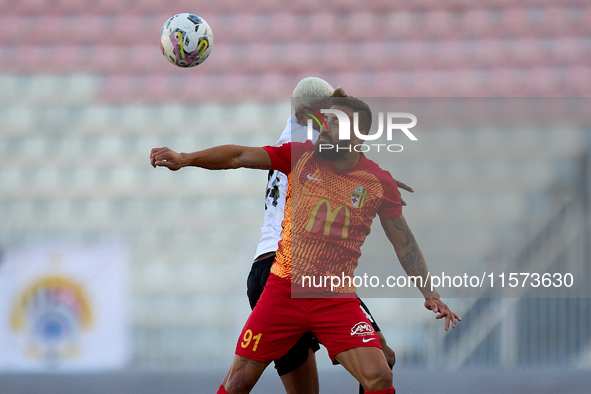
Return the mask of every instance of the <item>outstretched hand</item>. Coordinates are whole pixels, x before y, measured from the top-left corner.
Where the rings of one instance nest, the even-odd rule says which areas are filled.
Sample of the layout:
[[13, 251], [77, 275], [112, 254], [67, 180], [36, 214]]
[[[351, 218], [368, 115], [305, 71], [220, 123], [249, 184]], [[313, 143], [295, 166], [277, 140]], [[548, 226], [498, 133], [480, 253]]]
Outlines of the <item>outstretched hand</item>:
[[150, 158], [151, 164], [154, 168], [158, 166], [166, 167], [173, 171], [175, 171], [183, 167], [182, 158], [180, 154], [166, 147], [161, 148], [155, 148], [151, 150]]
[[[402, 189], [411, 193], [414, 193], [414, 189], [411, 187], [397, 180], [396, 181], [397, 187], [400, 189]], [[402, 206], [406, 206], [407, 204], [401, 197], [401, 204]]]
[[439, 314], [435, 319], [440, 319], [445, 317], [445, 330], [448, 330], [451, 322], [452, 328], [455, 328], [457, 321], [461, 321], [461, 319], [458, 315], [451, 311], [449, 307], [443, 302], [439, 299], [435, 298], [427, 298], [424, 304], [425, 308]]

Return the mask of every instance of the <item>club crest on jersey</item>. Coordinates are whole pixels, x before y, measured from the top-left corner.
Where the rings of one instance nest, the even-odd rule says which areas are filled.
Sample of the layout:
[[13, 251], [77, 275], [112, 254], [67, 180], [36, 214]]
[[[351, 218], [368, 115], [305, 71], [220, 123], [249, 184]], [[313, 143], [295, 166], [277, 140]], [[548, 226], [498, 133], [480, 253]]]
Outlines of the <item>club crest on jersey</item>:
[[361, 186], [360, 186], [356, 188], [355, 188], [351, 196], [351, 202], [354, 208], [362, 208], [365, 203], [367, 199], [367, 191], [365, 187]]
[[355, 335], [360, 336], [362, 336], [373, 335], [375, 331], [374, 330], [371, 324], [367, 322], [360, 322], [356, 324], [351, 328], [351, 336]]

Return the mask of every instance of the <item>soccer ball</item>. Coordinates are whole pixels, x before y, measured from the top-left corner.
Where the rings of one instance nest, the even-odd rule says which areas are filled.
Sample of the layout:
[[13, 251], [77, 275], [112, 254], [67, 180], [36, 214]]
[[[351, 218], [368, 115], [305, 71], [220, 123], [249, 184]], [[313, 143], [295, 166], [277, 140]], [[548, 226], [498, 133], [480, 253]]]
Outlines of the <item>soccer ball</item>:
[[169, 18], [164, 24], [161, 30], [161, 49], [164, 56], [173, 64], [180, 67], [193, 67], [200, 64], [206, 60], [212, 50], [213, 42], [213, 34], [211, 28], [204, 19], [196, 15], [187, 13], [181, 13]]

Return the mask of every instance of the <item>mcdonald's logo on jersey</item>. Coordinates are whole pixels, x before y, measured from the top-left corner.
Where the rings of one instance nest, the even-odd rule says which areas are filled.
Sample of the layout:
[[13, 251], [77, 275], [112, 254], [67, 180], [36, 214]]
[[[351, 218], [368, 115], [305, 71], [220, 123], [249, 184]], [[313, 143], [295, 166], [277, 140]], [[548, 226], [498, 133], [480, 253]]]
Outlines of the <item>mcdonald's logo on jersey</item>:
[[309, 220], [305, 228], [310, 234], [326, 236], [331, 238], [346, 239], [348, 236], [348, 229], [350, 222], [350, 212], [348, 207], [344, 205], [337, 206], [333, 212], [331, 204], [327, 199], [321, 199], [315, 206], [312, 212]]

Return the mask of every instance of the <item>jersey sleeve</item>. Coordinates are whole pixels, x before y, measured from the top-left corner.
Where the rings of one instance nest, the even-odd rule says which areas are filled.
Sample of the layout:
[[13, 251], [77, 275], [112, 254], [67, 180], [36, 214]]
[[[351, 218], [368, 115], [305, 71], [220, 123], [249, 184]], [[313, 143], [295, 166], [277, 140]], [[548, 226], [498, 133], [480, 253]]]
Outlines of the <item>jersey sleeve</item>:
[[267, 146], [263, 147], [267, 152], [271, 158], [272, 166], [272, 170], [277, 170], [287, 175], [291, 172], [291, 143], [286, 143], [276, 146]]
[[378, 211], [378, 214], [381, 219], [393, 219], [402, 216], [402, 210], [401, 199], [397, 184], [389, 172], [383, 171], [380, 178], [384, 192], [382, 202]]
[[305, 143], [299, 143], [295, 142], [291, 143], [286, 143], [276, 146], [267, 146], [263, 147], [268, 153], [271, 159], [272, 165], [272, 170], [277, 170], [287, 175], [291, 172], [292, 165], [300, 158], [305, 151], [312, 150], [314, 149], [314, 145], [309, 141]]

